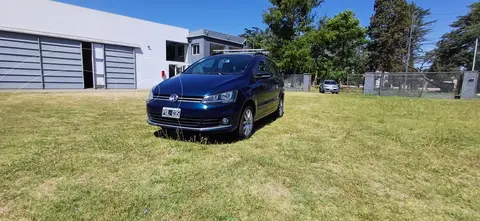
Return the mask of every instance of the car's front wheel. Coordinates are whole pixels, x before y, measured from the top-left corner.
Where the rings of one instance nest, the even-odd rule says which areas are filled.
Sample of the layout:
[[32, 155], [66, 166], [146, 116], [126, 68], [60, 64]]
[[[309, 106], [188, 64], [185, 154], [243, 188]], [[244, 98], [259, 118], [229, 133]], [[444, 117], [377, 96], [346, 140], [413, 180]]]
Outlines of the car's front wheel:
[[248, 138], [252, 135], [254, 126], [254, 114], [253, 109], [251, 106], [247, 106], [243, 111], [240, 120], [237, 130], [238, 137], [241, 139]]
[[279, 103], [276, 113], [277, 118], [278, 117], [282, 117], [284, 113], [284, 99], [281, 97], [280, 96]]

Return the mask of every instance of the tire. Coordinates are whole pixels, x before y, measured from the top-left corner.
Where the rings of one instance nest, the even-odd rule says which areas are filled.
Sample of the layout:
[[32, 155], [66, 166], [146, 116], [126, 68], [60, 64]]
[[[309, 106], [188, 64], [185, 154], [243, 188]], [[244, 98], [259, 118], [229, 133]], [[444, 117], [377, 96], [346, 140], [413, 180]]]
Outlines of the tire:
[[251, 106], [247, 106], [242, 112], [241, 116], [240, 114], [239, 124], [237, 128], [236, 135], [237, 135], [239, 139], [243, 139], [248, 138], [252, 135], [254, 126], [254, 114], [253, 109]]
[[325, 91], [323, 90], [321, 90], [320, 93], [325, 93]]
[[275, 116], [278, 118], [282, 117], [284, 113], [284, 101], [283, 97], [280, 97], [279, 102], [279, 104], [275, 113]]

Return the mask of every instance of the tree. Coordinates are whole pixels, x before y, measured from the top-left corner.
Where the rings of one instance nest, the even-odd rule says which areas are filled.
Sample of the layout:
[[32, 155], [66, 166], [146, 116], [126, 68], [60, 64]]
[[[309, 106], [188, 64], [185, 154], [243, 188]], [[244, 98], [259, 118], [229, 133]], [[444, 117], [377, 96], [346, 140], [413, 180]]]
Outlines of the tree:
[[270, 0], [272, 7], [269, 8], [268, 11], [263, 13], [263, 21], [268, 25], [270, 30], [272, 30], [273, 34], [282, 40], [291, 40], [313, 29], [311, 25], [314, 19], [314, 15], [312, 13], [312, 9], [318, 7], [324, 0]]
[[328, 45], [329, 51], [331, 52], [333, 64], [337, 70], [348, 72], [348, 73], [352, 71], [354, 66], [354, 58], [360, 46], [361, 46], [366, 42], [365, 35], [365, 30], [360, 26], [360, 22], [352, 11], [348, 10], [338, 14], [331, 19], [327, 21], [324, 27], [321, 31], [331, 32], [331, 40]]
[[436, 56], [436, 52], [435, 50], [431, 50], [431, 51], [426, 52], [422, 55], [416, 57], [415, 71], [421, 72], [428, 71], [430, 69], [428, 65], [431, 65], [435, 60]]
[[344, 80], [347, 74], [349, 74], [355, 71], [357, 67], [357, 63], [363, 58], [359, 53], [363, 53], [362, 47], [366, 41], [365, 36], [366, 30], [360, 26], [360, 22], [352, 11], [348, 10], [343, 12], [342, 12], [330, 19], [322, 19], [319, 23], [319, 28], [312, 41], [311, 54], [318, 69], [322, 71], [323, 78], [332, 78], [336, 80]]
[[324, 0], [270, 0], [272, 7], [263, 13], [263, 20], [267, 25], [273, 36], [272, 41], [269, 45], [270, 56], [278, 61], [280, 69], [287, 74], [294, 74], [312, 70], [313, 64], [310, 54], [310, 48], [309, 41], [312, 37], [308, 35], [315, 28], [311, 25], [314, 19], [313, 8], [318, 7]]
[[410, 3], [410, 9], [413, 13], [412, 14], [411, 22], [413, 22], [412, 28], [411, 47], [409, 65], [410, 69], [414, 69], [411, 71], [415, 71], [418, 69], [422, 69], [426, 62], [430, 60], [432, 54], [428, 54], [423, 50], [423, 46], [425, 45], [427, 40], [426, 37], [432, 30], [432, 25], [438, 20], [428, 20], [428, 18], [431, 14], [430, 9], [424, 9], [414, 3]]
[[[452, 31], [442, 36], [441, 40], [437, 43], [437, 47], [435, 50], [435, 58], [431, 67], [431, 71], [445, 71], [458, 70], [461, 68], [471, 69], [473, 64], [473, 59], [475, 43], [476, 38], [480, 38], [480, 2], [477, 2], [469, 6], [470, 11], [464, 16], [459, 16], [456, 22], [451, 23]], [[476, 65], [480, 65], [478, 59]]]
[[271, 38], [273, 37], [271, 33], [268, 29], [263, 30], [257, 27], [252, 27], [252, 29], [248, 29], [246, 28], [244, 29], [245, 33], [240, 35], [240, 37], [247, 39], [247, 44], [249, 48], [254, 49], [266, 49], [270, 46], [269, 45], [272, 40]]
[[330, 51], [331, 48], [329, 46], [330, 42], [332, 42], [334, 37], [332, 32], [325, 30], [325, 26], [330, 19], [325, 16], [319, 20], [317, 30], [311, 32], [310, 37], [310, 41], [311, 43], [310, 48], [310, 52], [312, 59], [312, 63], [314, 71], [314, 79], [316, 80], [320, 78], [323, 79], [333, 70], [333, 65], [332, 61], [333, 55]]
[[306, 34], [295, 39], [291, 41], [283, 41], [285, 43], [281, 49], [280, 59], [277, 60], [279, 66], [285, 70], [290, 70], [289, 73], [297, 74], [298, 73], [307, 73], [313, 71], [313, 61], [311, 57], [310, 51], [311, 39], [311, 32]]
[[409, 35], [410, 19], [409, 6], [406, 0], [375, 0], [374, 7], [375, 14], [371, 18], [371, 22], [368, 31], [370, 42], [368, 46], [369, 54], [369, 65], [371, 70], [378, 71], [400, 71], [404, 66], [402, 60], [407, 52], [407, 36]]

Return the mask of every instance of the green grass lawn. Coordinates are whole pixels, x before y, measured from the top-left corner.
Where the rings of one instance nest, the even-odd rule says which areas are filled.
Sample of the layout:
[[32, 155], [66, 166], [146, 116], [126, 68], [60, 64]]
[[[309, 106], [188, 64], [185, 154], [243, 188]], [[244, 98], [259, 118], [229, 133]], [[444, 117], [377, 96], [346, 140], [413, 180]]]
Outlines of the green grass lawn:
[[145, 119], [145, 92], [95, 92], [73, 93], [0, 93], [0, 220], [191, 220], [386, 220], [408, 219], [425, 220], [480, 220], [480, 101], [363, 96], [355, 94], [286, 93], [285, 116], [265, 125], [248, 140], [218, 144], [213, 141], [192, 142], [154, 137], [155, 128], [147, 125]]

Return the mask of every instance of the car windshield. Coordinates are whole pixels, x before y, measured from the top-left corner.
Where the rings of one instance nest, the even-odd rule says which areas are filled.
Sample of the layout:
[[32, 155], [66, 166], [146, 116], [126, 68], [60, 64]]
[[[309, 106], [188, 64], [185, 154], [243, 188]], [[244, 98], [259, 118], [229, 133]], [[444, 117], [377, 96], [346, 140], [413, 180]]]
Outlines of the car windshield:
[[248, 65], [252, 59], [252, 56], [246, 55], [227, 56], [217, 55], [218, 56], [213, 56], [205, 58], [195, 63], [182, 73], [185, 74], [231, 74], [240, 73], [244, 72]]
[[338, 84], [334, 81], [324, 81], [324, 84], [327, 85], [335, 85]]

